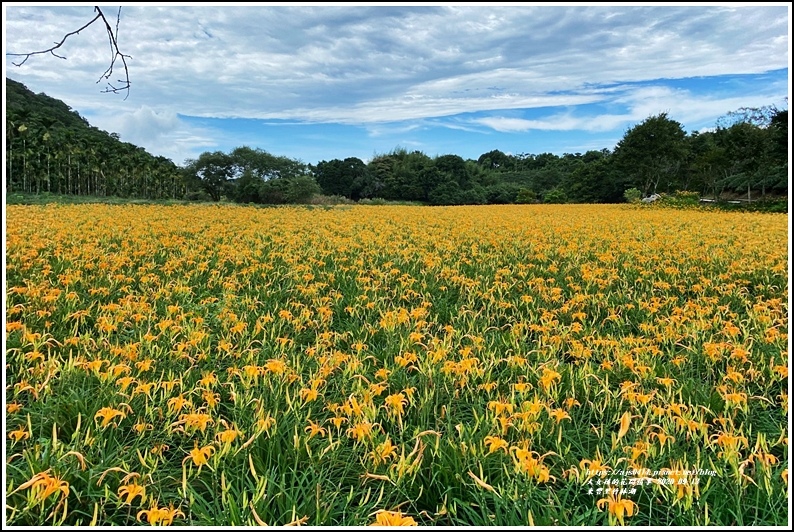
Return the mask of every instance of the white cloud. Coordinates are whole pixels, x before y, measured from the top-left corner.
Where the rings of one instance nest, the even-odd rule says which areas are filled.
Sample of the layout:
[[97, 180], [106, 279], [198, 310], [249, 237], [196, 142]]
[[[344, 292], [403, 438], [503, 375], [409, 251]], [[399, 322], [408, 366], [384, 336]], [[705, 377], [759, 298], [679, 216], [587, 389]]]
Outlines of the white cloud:
[[[737, 86], [730, 95], [689, 92], [662, 87], [658, 80], [760, 73], [790, 67], [789, 9], [786, 5], [616, 6], [540, 6], [520, 5], [494, 6], [211, 6], [124, 6], [119, 27], [119, 46], [128, 55], [132, 85], [129, 97], [99, 94], [105, 83], [95, 84], [110, 59], [104, 30], [96, 25], [70, 38], [61, 50], [66, 60], [44, 55], [32, 57], [21, 69], [7, 63], [6, 74], [35, 90], [63, 100], [84, 115], [98, 118], [97, 126], [120, 132], [124, 140], [169, 153], [174, 160], [212, 142], [212, 132], [193, 130], [176, 116], [252, 118], [366, 125], [376, 135], [381, 124], [412, 120], [438, 120], [465, 113], [487, 112], [490, 116], [473, 122], [444, 122], [449, 127], [521, 132], [535, 129], [605, 131], [665, 110], [684, 124], [707, 120], [741, 106], [763, 105], [787, 92], [787, 87], [772, 87], [762, 95]], [[88, 21], [94, 15], [92, 6], [60, 7], [4, 4], [6, 51], [38, 50]], [[563, 106], [567, 112], [542, 119], [513, 116], [504, 111]], [[596, 102], [610, 110], [598, 116], [585, 116], [574, 108]]]
[[532, 120], [517, 118], [495, 116], [473, 119], [472, 122], [486, 126], [500, 132], [518, 132], [534, 130], [561, 131], [583, 130], [588, 131], [608, 131], [630, 121], [631, 117], [627, 115], [601, 115], [594, 117], [587, 116], [577, 117], [570, 114], [560, 114], [539, 120]]
[[142, 106], [135, 110], [120, 114], [98, 114], [90, 117], [89, 121], [98, 128], [119, 134], [121, 140], [143, 147], [150, 152], [162, 155], [180, 164], [186, 159], [195, 157], [207, 148], [217, 145], [213, 132], [191, 126], [182, 120], [172, 111], [156, 111], [147, 106]]
[[750, 107], [758, 107], [767, 105], [776, 98], [776, 88], [772, 87], [767, 91], [748, 94], [725, 96], [700, 95], [684, 90], [675, 90], [669, 87], [659, 86], [647, 86], [638, 88], [614, 99], [614, 103], [627, 105], [630, 110], [631, 121], [635, 122], [660, 113], [666, 112], [670, 118], [677, 120], [685, 126], [691, 126], [706, 121], [711, 122], [730, 111], [743, 106]]
[[508, 132], [527, 131], [531, 129], [547, 129], [543, 127], [538, 127], [538, 121], [515, 118], [497, 117], [487, 117], [473, 120], [473, 122], [481, 124], [501, 132]]
[[[180, 113], [201, 116], [271, 116], [300, 118], [304, 112], [340, 120], [349, 108], [376, 107], [412, 95], [413, 117], [482, 110], [481, 98], [462, 95], [461, 91], [497, 86], [504, 87], [511, 109], [546, 91], [571, 90], [590, 83], [756, 72], [788, 66], [786, 7], [591, 7], [485, 6], [422, 7], [148, 7], [124, 7], [119, 32], [119, 45], [129, 53], [133, 92], [144, 95], [147, 102], [178, 104]], [[27, 50], [42, 46], [92, 16], [91, 8], [25, 7], [7, 7], [6, 39], [10, 50]], [[68, 61], [42, 57], [31, 58], [29, 70], [57, 68], [62, 80], [88, 75], [95, 82], [109, 60], [103, 30], [95, 26], [68, 40]], [[390, 108], [382, 108], [377, 120], [390, 120]], [[438, 102], [452, 99], [452, 107], [439, 110]]]
[[[594, 115], [578, 114], [574, 111], [550, 116], [540, 119], [529, 119], [495, 115], [471, 119], [472, 123], [484, 126], [500, 132], [524, 132], [532, 130], [604, 132], [638, 123], [651, 116], [666, 113], [672, 119], [679, 121], [683, 126], [696, 129], [703, 123], [712, 123], [719, 117], [740, 107], [759, 107], [770, 104], [775, 98], [776, 91], [780, 91], [781, 87], [773, 87], [767, 92], [739, 96], [719, 97], [708, 95], [699, 95], [687, 90], [676, 89], [660, 85], [624, 86], [617, 90], [608, 87], [605, 92], [611, 94], [610, 104], [625, 107], [626, 112], [615, 114], [602, 114]], [[599, 91], [589, 89], [588, 94], [597, 95]]]

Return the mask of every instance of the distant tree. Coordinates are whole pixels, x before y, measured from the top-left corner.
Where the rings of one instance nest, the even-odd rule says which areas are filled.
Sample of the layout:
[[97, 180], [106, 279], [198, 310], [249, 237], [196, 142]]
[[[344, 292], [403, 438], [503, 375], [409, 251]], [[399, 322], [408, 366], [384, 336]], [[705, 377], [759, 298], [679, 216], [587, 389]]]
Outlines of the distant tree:
[[499, 150], [492, 150], [480, 156], [477, 161], [480, 165], [489, 170], [506, 171], [513, 169], [515, 161], [515, 159]]
[[716, 130], [703, 133], [694, 132], [687, 139], [688, 153], [685, 184], [692, 183], [694, 189], [702, 190], [704, 194], [718, 197], [724, 191], [745, 192], [751, 200], [753, 191], [759, 192], [763, 196], [770, 191], [787, 194], [789, 185], [788, 172], [788, 111], [778, 109], [774, 106], [765, 106], [760, 108], [741, 108], [720, 118]]
[[214, 201], [219, 201], [224, 194], [238, 202], [247, 203], [251, 202], [272, 204], [295, 203], [306, 203], [314, 195], [322, 192], [306, 164], [298, 160], [282, 156], [275, 156], [261, 149], [242, 146], [234, 149], [228, 154], [219, 151], [202, 153], [198, 159], [186, 161], [185, 172], [189, 182], [196, 188], [202, 188]]
[[384, 171], [382, 196], [386, 199], [428, 202], [428, 193], [440, 183], [431, 158], [422, 152], [417, 150], [410, 152], [401, 148], [393, 151], [386, 156], [391, 162], [391, 171]]
[[[570, 201], [578, 203], [614, 203], [621, 202], [623, 198], [620, 180], [610, 156], [604, 155], [600, 152], [588, 152], [582, 159], [582, 164], [573, 169], [564, 181], [563, 187], [566, 191]], [[583, 162], [586, 158], [590, 162]]]
[[700, 133], [696, 131], [687, 137], [688, 149], [687, 165], [685, 169], [687, 186], [682, 188], [687, 189], [698, 190], [704, 195], [709, 195], [715, 198], [720, 194], [718, 188], [721, 181], [727, 174], [729, 164], [725, 153], [725, 149], [717, 144], [715, 132], [708, 132]]
[[560, 187], [551, 190], [544, 194], [543, 199], [544, 203], [554, 204], [567, 203], [568, 199], [566, 192]]
[[366, 192], [370, 193], [365, 195], [362, 188], [362, 197], [387, 197], [388, 192], [387, 187], [387, 183], [393, 181], [393, 174], [396, 161], [393, 157], [387, 154], [383, 155], [374, 155], [367, 165], [368, 173], [372, 186]]
[[457, 182], [449, 180], [441, 183], [434, 187], [428, 194], [428, 202], [432, 205], [456, 205], [464, 203], [463, 196], [463, 192]]
[[287, 183], [285, 198], [288, 203], [307, 203], [313, 196], [322, 192], [321, 188], [313, 177], [308, 175], [303, 175], [290, 178], [286, 180], [288, 184]]
[[371, 171], [368, 165], [363, 172], [357, 176], [352, 185], [351, 198], [356, 200], [363, 199], [369, 199], [379, 197], [384, 186], [383, 181], [375, 174]]
[[665, 112], [658, 115], [649, 117], [641, 123], [628, 130], [615, 148], [614, 155], [618, 170], [622, 172], [626, 178], [621, 189], [635, 187], [640, 189], [645, 196], [656, 192], [660, 184], [668, 186], [676, 179], [679, 171], [685, 161], [687, 147], [685, 142], [686, 134], [680, 123], [669, 118]]
[[259, 189], [259, 194], [260, 202], [266, 204], [280, 204], [287, 203], [290, 197], [289, 186], [289, 181], [286, 179], [274, 179], [262, 183]]
[[486, 195], [487, 191], [479, 185], [475, 185], [462, 191], [460, 195], [460, 203], [467, 205], [479, 205], [488, 203]]
[[508, 204], [515, 203], [519, 194], [522, 189], [517, 185], [513, 183], [499, 183], [485, 188], [484, 191], [486, 202], [489, 204]]
[[789, 190], [789, 164], [788, 153], [790, 144], [788, 118], [788, 110], [779, 110], [772, 118], [768, 129], [767, 158], [767, 166], [769, 173], [769, 184], [771, 189], [783, 193], [788, 194]]
[[767, 147], [768, 135], [765, 130], [748, 122], [737, 122], [727, 128], [718, 128], [716, 135], [717, 144], [724, 150], [727, 172], [722, 184], [726, 188], [735, 192], [747, 192], [749, 200], [753, 189], [762, 190], [765, 186], [764, 179], [767, 173], [763, 165], [763, 156]]
[[517, 167], [524, 170], [538, 170], [550, 165], [554, 165], [558, 162], [559, 158], [557, 155], [546, 152], [537, 155], [529, 154], [519, 154], [518, 156]]
[[471, 187], [471, 180], [467, 169], [465, 160], [461, 157], [457, 155], [444, 155], [435, 158], [433, 162], [434, 167], [438, 170], [439, 174], [438, 179], [442, 182], [451, 181], [455, 181], [461, 189], [467, 189]]
[[258, 203], [261, 201], [260, 192], [262, 185], [262, 180], [258, 177], [251, 170], [246, 169], [238, 179], [233, 194], [234, 200], [240, 203]]
[[632, 204], [640, 203], [642, 196], [642, 192], [636, 188], [630, 188], [625, 191], [623, 195], [625, 199], [628, 203], [634, 203]]
[[325, 195], [337, 195], [355, 199], [359, 198], [363, 189], [367, 188], [369, 171], [366, 164], [358, 158], [352, 157], [343, 160], [335, 159], [328, 161], [320, 161], [314, 171], [315, 178]]
[[240, 146], [231, 151], [229, 155], [232, 166], [232, 180], [242, 177], [243, 173], [248, 172], [259, 181], [267, 181], [271, 179], [288, 178], [308, 174], [308, 166], [301, 161], [283, 156], [275, 156], [260, 148], [251, 148], [247, 146]]
[[525, 187], [521, 187], [519, 190], [515, 202], [521, 204], [528, 204], [537, 202], [537, 195], [534, 190]]
[[780, 111], [775, 105], [767, 105], [759, 107], [741, 107], [736, 110], [728, 112], [717, 120], [717, 127], [725, 129], [729, 128], [734, 125], [740, 123], [750, 124], [755, 126], [764, 128], [770, 125], [773, 119]]
[[789, 144], [788, 132], [789, 134], [788, 110], [778, 110], [770, 121], [770, 151], [777, 162], [783, 162], [787, 161]]
[[184, 171], [189, 181], [196, 184], [208, 194], [215, 201], [220, 201], [221, 197], [229, 190], [229, 182], [234, 174], [234, 166], [232, 157], [220, 151], [213, 152], [204, 152], [196, 159], [186, 161]]

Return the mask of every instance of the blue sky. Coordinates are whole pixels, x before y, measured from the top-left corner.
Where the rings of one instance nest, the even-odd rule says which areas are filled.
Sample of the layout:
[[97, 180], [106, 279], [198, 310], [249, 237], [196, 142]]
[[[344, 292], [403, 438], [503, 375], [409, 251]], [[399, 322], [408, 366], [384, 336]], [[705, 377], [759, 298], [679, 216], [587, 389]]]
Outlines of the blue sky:
[[[243, 144], [310, 163], [356, 156], [364, 160], [399, 147], [435, 155], [454, 154], [473, 159], [495, 148], [508, 153], [575, 153], [614, 147], [626, 130], [650, 116], [665, 112], [689, 131], [711, 129], [719, 117], [738, 108], [773, 104], [785, 109], [790, 91], [790, 8], [789, 4], [599, 5], [513, 3], [509, 4], [386, 4], [248, 4], [204, 6], [124, 4], [119, 25], [119, 47], [128, 56], [132, 87], [129, 96], [100, 93], [105, 85], [95, 83], [109, 63], [105, 31], [96, 25], [68, 39], [60, 51], [67, 60], [41, 55], [16, 68], [4, 55], [5, 75], [65, 102], [95, 125], [180, 164], [204, 151], [228, 151]], [[4, 3], [5, 52], [39, 51], [93, 18], [91, 5], [57, 7]], [[114, 17], [119, 6], [107, 6], [104, 12]]]

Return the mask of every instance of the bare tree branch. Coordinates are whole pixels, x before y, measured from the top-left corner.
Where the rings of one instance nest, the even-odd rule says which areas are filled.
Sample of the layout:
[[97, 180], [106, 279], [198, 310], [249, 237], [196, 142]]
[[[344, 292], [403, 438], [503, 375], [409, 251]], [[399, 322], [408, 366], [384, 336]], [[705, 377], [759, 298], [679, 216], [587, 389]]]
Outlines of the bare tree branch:
[[[94, 6], [95, 17], [77, 30], [68, 33], [54, 46], [44, 50], [26, 53], [6, 53], [7, 56], [24, 57], [20, 62], [11, 62], [19, 68], [33, 56], [48, 53], [60, 59], [66, 59], [66, 57], [56, 54], [55, 50], [59, 49], [69, 37], [78, 34], [99, 20], [104, 23], [110, 47], [111, 57], [109, 66], [97, 81], [109, 80], [119, 59], [124, 67], [125, 78], [113, 82], [107, 81], [107, 87], [102, 93], [119, 93], [126, 90], [125, 100], [129, 95], [131, 83], [126, 59], [131, 59], [131, 56], [122, 53], [118, 46], [118, 29], [122, 7], [119, 7], [115, 28], [115, 32], [99, 6]], [[113, 83], [121, 84], [116, 87]]]
[[12, 62], [12, 64], [20, 68], [31, 56], [41, 54], [50, 53], [54, 56], [62, 59], [66, 59], [65, 57], [57, 55], [54, 51], [62, 46], [68, 37], [79, 33], [88, 27], [101, 17], [99, 13], [89, 22], [77, 30], [66, 34], [60, 42], [55, 43], [55, 46], [45, 50], [27, 53], [6, 53], [7, 56], [24, 56], [24, 59], [18, 63]]
[[109, 67], [96, 83], [98, 83], [103, 79], [109, 79], [112, 74], [117, 60], [120, 59], [123, 65], [126, 79], [119, 79], [117, 83], [123, 83], [123, 85], [117, 88], [108, 81], [108, 88], [102, 92], [110, 92], [117, 93], [123, 90], [127, 90], [127, 95], [125, 98], [129, 95], [130, 86], [129, 73], [126, 59], [131, 57], [122, 53], [119, 51], [117, 39], [118, 35], [118, 25], [120, 20], [121, 10], [121, 5], [118, 11], [115, 32], [113, 30], [107, 20], [99, 9], [99, 7], [95, 7], [99, 12], [102, 19], [105, 24], [109, 42], [111, 54], [113, 54]]

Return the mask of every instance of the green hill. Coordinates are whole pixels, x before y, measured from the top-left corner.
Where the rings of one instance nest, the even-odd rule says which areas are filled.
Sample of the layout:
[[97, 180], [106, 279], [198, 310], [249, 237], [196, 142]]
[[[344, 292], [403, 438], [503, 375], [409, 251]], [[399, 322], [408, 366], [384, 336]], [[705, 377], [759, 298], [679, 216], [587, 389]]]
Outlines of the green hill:
[[88, 121], [62, 101], [42, 93], [36, 94], [17, 81], [6, 78], [6, 192], [39, 193], [147, 198], [182, 198], [185, 189], [180, 169], [169, 159], [146, 152], [143, 148], [119, 140], [118, 135], [109, 133], [90, 125]]

